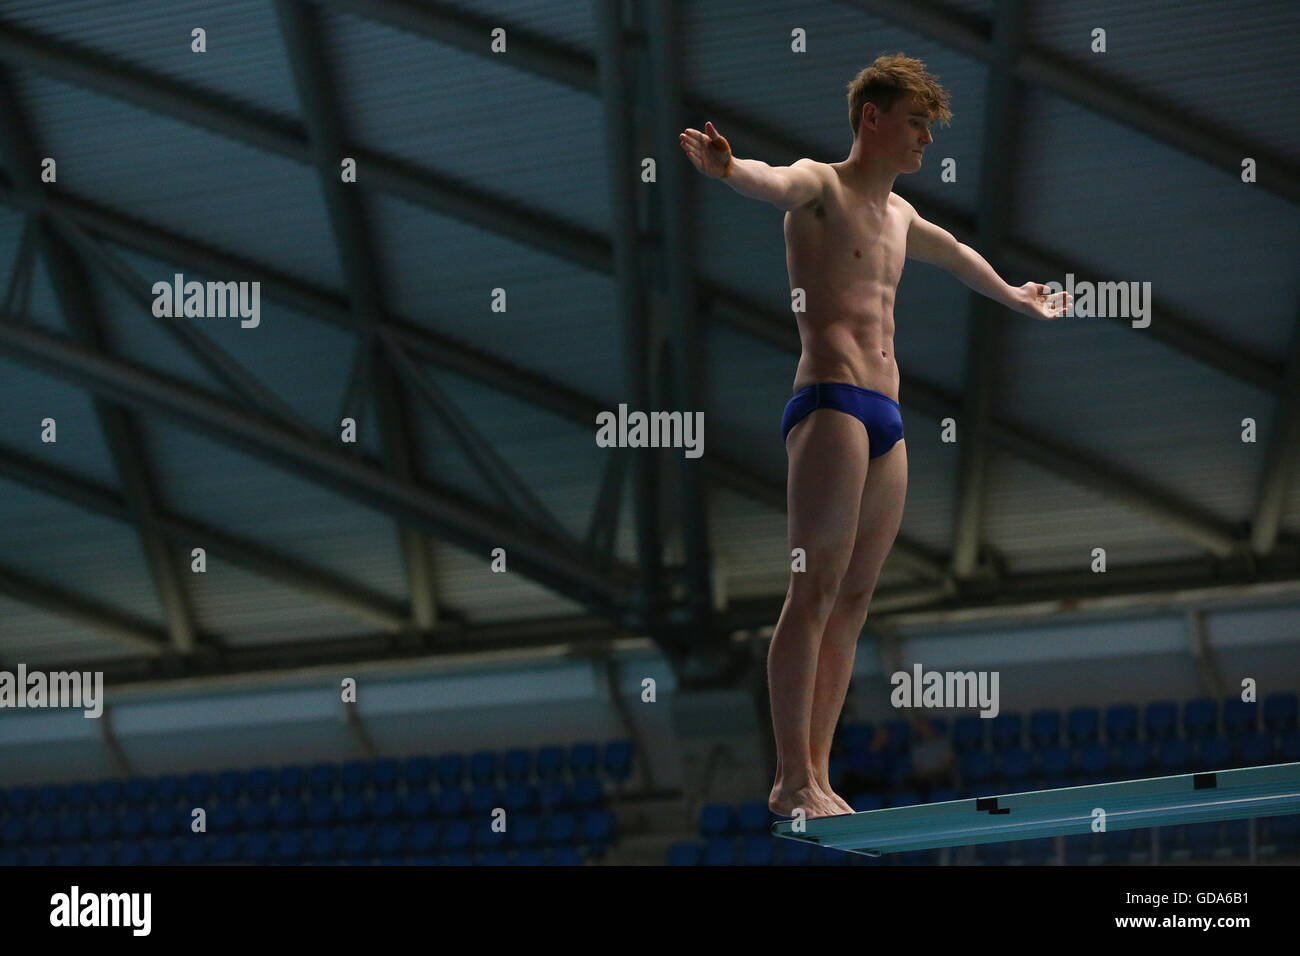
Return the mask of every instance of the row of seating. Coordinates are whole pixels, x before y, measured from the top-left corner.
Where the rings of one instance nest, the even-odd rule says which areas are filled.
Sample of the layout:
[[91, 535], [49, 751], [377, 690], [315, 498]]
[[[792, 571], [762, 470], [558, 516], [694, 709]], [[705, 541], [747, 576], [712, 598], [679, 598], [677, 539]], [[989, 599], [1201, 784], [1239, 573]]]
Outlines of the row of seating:
[[[1180, 738], [1163, 740], [1154, 744], [1134, 740], [1114, 747], [1096, 742], [1073, 750], [1052, 746], [1035, 753], [1019, 748], [1000, 751], [973, 750], [961, 754], [957, 763], [964, 786], [979, 788], [990, 782], [1024, 788], [1032, 780], [1038, 790], [1074, 785], [1082, 781], [1095, 782], [1228, 769], [1300, 761], [1300, 731], [1291, 731], [1277, 739], [1259, 733], [1231, 740], [1219, 737], [1205, 738], [1194, 744]], [[913, 772], [911, 754], [895, 755], [858, 746], [830, 766], [832, 783], [841, 781], [849, 769], [864, 777], [890, 781], [905, 781]]]
[[[938, 849], [870, 857], [796, 841], [752, 833], [741, 836], [713, 836], [701, 841], [679, 841], [668, 849], [667, 864], [678, 866], [857, 865], [936, 865], [942, 861]], [[1249, 859], [1249, 820], [1201, 822], [1157, 829], [1161, 861], [1174, 863], [1215, 858]], [[1151, 829], [1139, 829], [1067, 836], [1064, 841], [1065, 863], [1071, 865], [1135, 863], [1147, 860], [1151, 851]], [[1049, 837], [1006, 843], [979, 844], [973, 847], [974, 861], [987, 865], [1023, 864], [1044, 866], [1057, 860], [1056, 840]], [[1257, 859], [1273, 859], [1300, 855], [1300, 814], [1257, 819]]]
[[447, 791], [467, 785], [492, 787], [501, 784], [549, 784], [565, 782], [566, 777], [575, 784], [602, 775], [619, 784], [630, 776], [633, 753], [630, 741], [610, 741], [601, 753], [594, 743], [579, 743], [568, 749], [550, 745], [535, 752], [518, 747], [500, 755], [490, 751], [444, 754], [438, 757], [415, 756], [402, 761], [391, 759], [337, 763], [320, 762], [311, 766], [259, 767], [249, 771], [229, 770], [215, 774], [198, 771], [187, 776], [133, 777], [125, 780], [15, 788], [0, 792], [0, 811], [56, 810], [65, 807], [165, 805], [184, 802], [200, 806], [215, 799], [264, 798], [274, 795], [297, 797], [303, 794], [321, 795], [402, 789], [424, 791], [434, 784]]
[[[351, 793], [336, 799], [320, 795], [309, 800], [218, 802], [205, 808], [207, 830], [217, 832], [319, 826], [412, 820], [464, 818], [470, 823], [488, 818], [498, 806], [507, 812], [507, 820], [542, 809], [556, 815], [571, 809], [591, 811], [604, 802], [599, 781], [577, 782], [571, 792], [559, 781], [540, 789], [524, 784], [512, 785], [503, 792], [491, 787], [476, 788], [469, 796], [458, 790], [445, 790], [436, 796], [426, 792], [409, 792], [400, 796], [389, 790], [371, 797]], [[189, 832], [194, 818], [191, 806], [183, 804], [150, 808], [130, 807], [86, 811], [66, 809], [63, 813], [6, 814], [0, 821], [0, 846], [107, 839], [116, 837], [161, 836]]]
[[72, 839], [22, 840], [6, 844], [0, 852], [28, 854], [39, 849], [57, 853], [65, 847], [111, 846], [118, 835], [123, 845], [180, 847], [186, 853], [210, 856], [213, 862], [256, 862], [271, 859], [277, 841], [290, 840], [285, 846], [293, 846], [291, 834], [328, 846], [342, 846], [344, 851], [314, 854], [319, 858], [370, 856], [385, 858], [442, 853], [504, 851], [537, 851], [579, 845], [592, 855], [601, 855], [616, 838], [616, 817], [608, 810], [593, 810], [580, 813], [557, 813], [545, 817], [522, 813], [507, 817], [505, 831], [494, 832], [489, 821], [424, 821], [411, 824], [396, 822], [382, 824], [255, 829], [244, 832], [221, 832], [193, 833], [174, 829], [146, 838], [137, 833], [80, 833]]
[[[1027, 725], [1023, 715], [1016, 712], [1001, 713], [990, 719], [968, 714], [957, 718], [951, 724], [951, 743], [959, 753], [981, 749], [1008, 750], [1028, 744], [1038, 748], [1061, 745], [1063, 735], [1070, 746], [1079, 747], [1100, 742], [1103, 727], [1107, 744], [1118, 745], [1140, 739], [1157, 742], [1178, 737], [1179, 707], [1176, 701], [1155, 701], [1147, 704], [1141, 711], [1133, 704], [1117, 704], [1106, 709], [1082, 707], [1069, 710], [1063, 717], [1060, 711], [1045, 709], [1031, 712]], [[1261, 702], [1244, 702], [1238, 697], [1228, 697], [1220, 705], [1210, 697], [1187, 700], [1182, 707], [1182, 737], [1192, 741], [1219, 735], [1234, 737], [1258, 733], [1279, 736], [1297, 730], [1300, 700], [1295, 693], [1282, 692], [1269, 695]], [[840, 728], [836, 743], [845, 749], [870, 744], [877, 729], [870, 723], [853, 723]], [[911, 744], [912, 730], [909, 721], [898, 719], [885, 722], [891, 733], [887, 749], [901, 753]], [[935, 717], [931, 722], [942, 736], [949, 733], [948, 720]]]
[[214, 841], [164, 840], [110, 844], [71, 844], [56, 848], [48, 847], [0, 849], [0, 866], [109, 866], [243, 864], [302, 865], [307, 864], [461, 866], [581, 866], [586, 862], [582, 850], [572, 846], [560, 846], [553, 849], [490, 850], [479, 852], [380, 854], [367, 850], [358, 851], [356, 841], [336, 835], [292, 831], [240, 839], [229, 837]]

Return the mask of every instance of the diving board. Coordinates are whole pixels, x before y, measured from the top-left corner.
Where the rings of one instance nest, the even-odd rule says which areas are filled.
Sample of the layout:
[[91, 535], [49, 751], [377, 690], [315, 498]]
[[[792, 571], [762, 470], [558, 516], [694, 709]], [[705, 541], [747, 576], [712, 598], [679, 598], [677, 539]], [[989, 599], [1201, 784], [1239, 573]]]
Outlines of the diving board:
[[874, 857], [884, 853], [1091, 833], [1095, 808], [1104, 809], [1106, 830], [1123, 830], [1296, 813], [1300, 811], [1300, 762], [965, 799], [816, 818], [804, 822], [805, 833], [793, 832], [794, 821], [779, 821], [770, 828], [774, 835]]

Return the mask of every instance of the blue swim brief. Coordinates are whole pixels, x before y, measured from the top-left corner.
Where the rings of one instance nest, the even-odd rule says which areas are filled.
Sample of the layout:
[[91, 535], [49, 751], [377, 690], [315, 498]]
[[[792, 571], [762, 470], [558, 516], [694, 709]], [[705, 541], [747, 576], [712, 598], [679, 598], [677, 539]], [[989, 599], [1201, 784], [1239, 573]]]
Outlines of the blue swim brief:
[[869, 441], [869, 458], [873, 459], [888, 452], [903, 436], [900, 406], [895, 400], [877, 391], [845, 383], [830, 382], [810, 384], [797, 391], [785, 407], [782, 425], [783, 441], [794, 426], [814, 410], [821, 408], [831, 408], [850, 414], [862, 422], [866, 429]]

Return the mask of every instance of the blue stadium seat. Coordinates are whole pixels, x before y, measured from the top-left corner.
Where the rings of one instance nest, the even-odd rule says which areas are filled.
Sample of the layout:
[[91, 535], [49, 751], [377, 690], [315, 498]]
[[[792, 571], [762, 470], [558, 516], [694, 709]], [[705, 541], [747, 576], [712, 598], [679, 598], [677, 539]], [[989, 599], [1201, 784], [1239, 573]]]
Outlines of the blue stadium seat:
[[1264, 702], [1263, 716], [1265, 729], [1271, 734], [1278, 735], [1297, 729], [1300, 700], [1295, 693], [1275, 693], [1268, 696]]
[[246, 789], [246, 776], [238, 770], [225, 770], [217, 775], [215, 783], [216, 794], [220, 800], [233, 802], [238, 801]]
[[28, 829], [28, 838], [31, 843], [38, 844], [47, 844], [52, 842], [58, 829], [59, 817], [53, 813], [39, 813], [30, 821]]
[[356, 793], [344, 795], [337, 805], [337, 819], [344, 824], [357, 824], [367, 819], [370, 815], [370, 808], [364, 795]]
[[432, 794], [425, 790], [409, 790], [401, 797], [401, 809], [402, 815], [410, 819], [421, 819], [432, 815], [434, 802]]
[[318, 794], [309, 801], [306, 812], [306, 822], [311, 826], [317, 828], [329, 827], [334, 821], [336, 812], [335, 804], [332, 797], [324, 794]]
[[[302, 832], [296, 829], [288, 829], [280, 832], [274, 842], [273, 859], [277, 862], [284, 864], [291, 864], [300, 862], [304, 859], [306, 851], [306, 841]], [[191, 841], [186, 841], [188, 846]]]
[[301, 766], [291, 765], [281, 767], [276, 775], [277, 785], [277, 791], [283, 799], [287, 797], [295, 801], [299, 798], [304, 787], [305, 773]]
[[110, 810], [101, 809], [89, 814], [86, 819], [88, 835], [93, 841], [104, 842], [111, 840], [118, 834], [118, 820], [114, 813]]
[[441, 833], [438, 825], [432, 822], [425, 821], [414, 823], [411, 828], [409, 838], [411, 851], [420, 854], [427, 854], [435, 852], [441, 843]]
[[[75, 844], [60, 846], [56, 851], [54, 865], [61, 866], [79, 866], [84, 865], [84, 852], [81, 847]], [[0, 860], [0, 865], [5, 865], [3, 860]]]
[[281, 798], [273, 808], [272, 814], [276, 827], [280, 829], [288, 829], [300, 827], [303, 822], [305, 806], [295, 798]]
[[274, 788], [275, 776], [271, 767], [255, 767], [248, 772], [247, 785], [248, 795], [250, 799], [266, 800], [270, 796]]
[[269, 860], [272, 853], [272, 845], [270, 845], [270, 834], [264, 830], [254, 830], [248, 834], [244, 834], [242, 854], [244, 859], [255, 864], [260, 864]]
[[1154, 743], [1175, 737], [1177, 733], [1177, 720], [1178, 706], [1176, 702], [1169, 700], [1150, 701], [1144, 709], [1143, 724], [1145, 736], [1149, 743]]
[[437, 795], [438, 816], [444, 818], [457, 817], [465, 812], [467, 805], [467, 795], [457, 787], [441, 789]]
[[375, 852], [376, 830], [370, 825], [351, 825], [344, 828], [341, 837], [338, 852], [344, 859], [354, 864], [368, 860]]
[[473, 785], [494, 785], [497, 775], [497, 755], [491, 750], [480, 750], [473, 753], [470, 758], [470, 780]]
[[113, 854], [111, 844], [101, 842], [88, 845], [84, 848], [84, 866], [110, 866], [113, 861]]
[[959, 754], [964, 754], [972, 751], [984, 749], [985, 743], [985, 721], [977, 716], [965, 715], [954, 721], [952, 747]]
[[508, 784], [505, 791], [505, 807], [511, 813], [532, 811], [538, 807], [539, 796], [535, 787], [524, 781], [515, 781]]
[[468, 867], [474, 865], [474, 861], [472, 855], [467, 851], [460, 850], [446, 854], [442, 858], [442, 865], [450, 867], [457, 867], [461, 866]]
[[1109, 777], [1111, 772], [1109, 752], [1105, 746], [1098, 743], [1094, 743], [1081, 747], [1078, 753], [1078, 772], [1083, 779], [1093, 782], [1105, 782]]
[[307, 845], [307, 857], [318, 862], [325, 862], [339, 856], [343, 845], [342, 832], [335, 830], [331, 827], [315, 827], [311, 832]]
[[465, 769], [465, 759], [463, 754], [457, 753], [448, 753], [438, 757], [436, 764], [437, 781], [442, 788], [453, 788], [462, 786]]
[[724, 804], [705, 804], [700, 810], [699, 831], [701, 835], [707, 839], [711, 838], [729, 836], [733, 833], [734, 824], [731, 806]]
[[1147, 745], [1135, 740], [1131, 740], [1118, 748], [1116, 764], [1118, 774], [1127, 779], [1138, 778], [1149, 776], [1151, 768], [1151, 756]]
[[[264, 798], [250, 798], [247, 803], [239, 807], [240, 824], [246, 829], [263, 829], [270, 826], [273, 815], [273, 805]], [[182, 826], [187, 825], [188, 815], [182, 819], [178, 819]]]
[[1044, 837], [1021, 841], [1021, 853], [1027, 864], [1033, 866], [1040, 866], [1047, 865], [1055, 859], [1056, 851], [1054, 838], [1048, 837]]
[[669, 849], [667, 864], [671, 866], [696, 866], [701, 865], [703, 854], [702, 848], [698, 843], [681, 841], [672, 845]]
[[[207, 824], [209, 832], [230, 832], [236, 829], [239, 823], [239, 806], [232, 802], [217, 802], [208, 811]], [[124, 821], [124, 833], [126, 833], [125, 826]]]
[[1157, 770], [1164, 775], [1171, 775], [1188, 773], [1192, 765], [1192, 756], [1191, 749], [1186, 741], [1181, 738], [1173, 738], [1160, 741], [1157, 747], [1155, 762]]
[[999, 715], [991, 719], [991, 731], [993, 748], [998, 751], [1006, 751], [1021, 747], [1023, 718], [1018, 712], [1007, 712]]
[[572, 847], [558, 847], [553, 852], [551, 859], [551, 866], [579, 866], [584, 865], [583, 857]]
[[354, 759], [343, 763], [339, 769], [338, 782], [340, 787], [344, 793], [359, 793], [364, 789], [368, 779], [367, 765], [365, 761]]
[[118, 866], [142, 866], [145, 861], [145, 854], [143, 848], [139, 843], [128, 841], [119, 845], [114, 856], [114, 864]]
[[571, 804], [571, 795], [568, 785], [561, 779], [552, 779], [542, 784], [539, 790], [539, 805], [541, 809], [550, 811], [567, 809]]
[[974, 751], [965, 754], [960, 761], [960, 766], [963, 785], [967, 788], [987, 786], [993, 779], [993, 760], [991, 754], [981, 751]]
[[606, 809], [595, 809], [579, 815], [578, 826], [580, 839], [593, 847], [596, 852], [603, 852], [604, 848], [613, 840], [615, 834], [616, 820], [614, 813]]
[[1212, 736], [1217, 732], [1218, 710], [1215, 700], [1203, 697], [1189, 700], [1184, 704], [1183, 715], [1184, 734], [1190, 740], [1197, 740]]
[[1021, 748], [1017, 747], [1006, 751], [1000, 755], [1000, 775], [1005, 782], [1022, 790], [1027, 787], [1028, 780], [1033, 770], [1032, 758], [1029, 752]]
[[1198, 747], [1197, 760], [1198, 769], [1202, 771], [1211, 771], [1228, 769], [1232, 763], [1231, 748], [1227, 739], [1215, 736], [1203, 739]]
[[1242, 737], [1236, 742], [1236, 765], [1244, 767], [1250, 767], [1267, 765], [1273, 761], [1273, 749], [1272, 740], [1269, 735], [1261, 733], [1253, 733]]
[[475, 816], [485, 816], [491, 813], [494, 809], [503, 805], [504, 801], [504, 794], [500, 793], [494, 785], [480, 784], [472, 787], [469, 796], [468, 802], [471, 813]]
[[237, 861], [239, 855], [239, 842], [233, 834], [226, 833], [213, 836], [210, 850], [212, 863], [227, 864]]
[[528, 848], [538, 845], [542, 839], [542, 818], [532, 813], [520, 813], [510, 817], [509, 829], [510, 841], [513, 845], [522, 848]]
[[1080, 747], [1098, 742], [1099, 736], [1099, 724], [1100, 714], [1098, 709], [1094, 707], [1079, 707], [1069, 711], [1066, 718], [1067, 738], [1070, 744], [1075, 747]]
[[1239, 697], [1227, 697], [1223, 703], [1222, 717], [1224, 733], [1228, 737], [1245, 735], [1256, 731], [1258, 714], [1260, 709], [1258, 703], [1242, 701]]
[[577, 828], [575, 815], [567, 813], [553, 813], [543, 821], [543, 840], [553, 845], [572, 843], [576, 836]]
[[558, 746], [547, 746], [540, 749], [537, 754], [536, 771], [540, 781], [550, 781], [556, 779], [564, 772], [564, 749]]
[[[28, 813], [34, 807], [36, 795], [34, 788], [23, 786], [13, 788], [9, 791], [6, 800], [6, 804], [11, 813], [21, 815]], [[96, 800], [98, 800], [98, 788], [96, 788]], [[114, 781], [108, 781], [111, 785]]]
[[631, 741], [625, 740], [616, 740], [607, 742], [603, 757], [603, 768], [605, 775], [616, 782], [622, 782], [628, 779], [631, 772], [633, 753], [633, 746]]
[[401, 855], [407, 844], [407, 829], [404, 825], [396, 823], [386, 823], [377, 827], [375, 832], [376, 844], [376, 851], [380, 857], [390, 857]]
[[774, 817], [768, 808], [766, 802], [756, 801], [742, 803], [736, 810], [735, 818], [738, 831], [742, 834], [768, 834]]
[[146, 804], [152, 799], [154, 790], [154, 782], [151, 778], [142, 776], [134, 776], [127, 779], [124, 784], [124, 799], [129, 805], [142, 806]]
[[512, 748], [505, 753], [503, 761], [503, 775], [508, 783], [524, 783], [528, 781], [531, 773], [532, 755], [526, 748]]
[[58, 810], [63, 804], [65, 797], [65, 788], [59, 785], [45, 784], [38, 789], [36, 800], [37, 808], [47, 812], [53, 812]]
[[463, 819], [454, 819], [445, 822], [441, 829], [441, 849], [446, 852], [464, 851], [469, 847], [472, 837], [471, 825]]
[[400, 778], [403, 774], [402, 767], [397, 760], [390, 758], [381, 758], [374, 761], [369, 768], [370, 781], [377, 792], [396, 789]]
[[1138, 708], [1131, 704], [1119, 704], [1107, 708], [1105, 719], [1107, 741], [1109, 745], [1114, 746], [1136, 739], [1138, 727]]
[[854, 723], [841, 725], [837, 737], [846, 753], [856, 747], [869, 747], [874, 735], [874, 728], [872, 724], [865, 722]]
[[510, 862], [506, 853], [499, 850], [494, 850], [483, 853], [476, 865], [485, 866], [507, 866]]
[[[86, 835], [85, 817], [83, 812], [70, 812], [60, 818], [58, 830], [58, 839], [65, 844], [82, 840]], [[0, 842], [9, 842], [1, 833]]]
[[1062, 747], [1054, 746], [1043, 749], [1039, 757], [1040, 770], [1044, 778], [1051, 780], [1058, 780], [1066, 778], [1073, 772], [1070, 751]]
[[329, 762], [317, 762], [311, 766], [308, 775], [308, 789], [313, 796], [332, 795], [338, 779], [338, 766]]
[[935, 788], [930, 792], [928, 803], [937, 803], [953, 801], [958, 799], [957, 791], [953, 789], [944, 787], [945, 788]]
[[[114, 807], [123, 801], [124, 789], [120, 781], [113, 779], [108, 779], [98, 782], [95, 786], [95, 803], [101, 807]], [[30, 792], [34, 798], [34, 792], [27, 788], [22, 788]], [[11, 803], [13, 795], [11, 793]]]
[[1031, 713], [1028, 731], [1031, 745], [1039, 749], [1055, 746], [1059, 744], [1060, 738], [1061, 717], [1059, 712], [1054, 710], [1037, 710]]
[[1294, 852], [1300, 843], [1300, 814], [1289, 815], [1265, 818], [1261, 819], [1261, 836], [1264, 841], [1277, 846], [1280, 853]]
[[590, 809], [600, 804], [604, 798], [603, 787], [601, 781], [598, 777], [588, 775], [578, 777], [574, 783], [572, 792], [574, 806], [579, 809]]
[[389, 788], [378, 790], [371, 801], [370, 806], [371, 816], [378, 822], [386, 822], [395, 819], [399, 812], [399, 796], [394, 789]]
[[[83, 782], [73, 784], [66, 789], [64, 805], [69, 809], [83, 811], [93, 805], [93, 790], [89, 784]], [[0, 806], [3, 806], [3, 801], [0, 801]]]
[[534, 849], [524, 849], [518, 851], [516, 855], [516, 865], [520, 866], [533, 867], [545, 865], [545, 856], [542, 851]]
[[735, 866], [737, 861], [735, 844], [733, 840], [729, 838], [717, 838], [706, 841], [702, 864], [706, 866]]
[[428, 756], [412, 756], [406, 759], [403, 769], [403, 775], [408, 788], [417, 788], [422, 789], [427, 788], [433, 776], [433, 761]]
[[185, 799], [195, 806], [205, 807], [215, 799], [215, 781], [211, 773], [204, 772], [192, 772], [185, 778]]
[[751, 835], [745, 839], [743, 846], [742, 865], [749, 866], [767, 866], [772, 865], [775, 855], [774, 839], [769, 836]]
[[900, 754], [906, 751], [910, 746], [912, 741], [911, 726], [910, 721], [903, 719], [889, 720], [885, 725], [889, 732], [889, 741], [886, 749], [892, 754]]
[[598, 754], [597, 744], [590, 742], [581, 742], [573, 745], [569, 755], [569, 766], [574, 777], [594, 774], [597, 768]]
[[1293, 730], [1283, 734], [1279, 741], [1278, 755], [1282, 762], [1295, 762], [1300, 761], [1300, 731]]

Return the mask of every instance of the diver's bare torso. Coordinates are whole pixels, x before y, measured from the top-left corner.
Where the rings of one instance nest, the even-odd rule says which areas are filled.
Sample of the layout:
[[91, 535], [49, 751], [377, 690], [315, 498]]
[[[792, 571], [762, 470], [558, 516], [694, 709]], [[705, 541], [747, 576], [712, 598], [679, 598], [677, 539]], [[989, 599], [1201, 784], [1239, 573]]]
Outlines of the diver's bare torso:
[[795, 313], [803, 349], [794, 380], [794, 390], [815, 382], [843, 382], [878, 391], [898, 401], [899, 373], [893, 346], [894, 326], [893, 305], [906, 254], [909, 209], [892, 191], [884, 208], [847, 183], [838, 164], [820, 164], [825, 183], [823, 196], [784, 215], [787, 265], [791, 287], [805, 290], [805, 311]]

